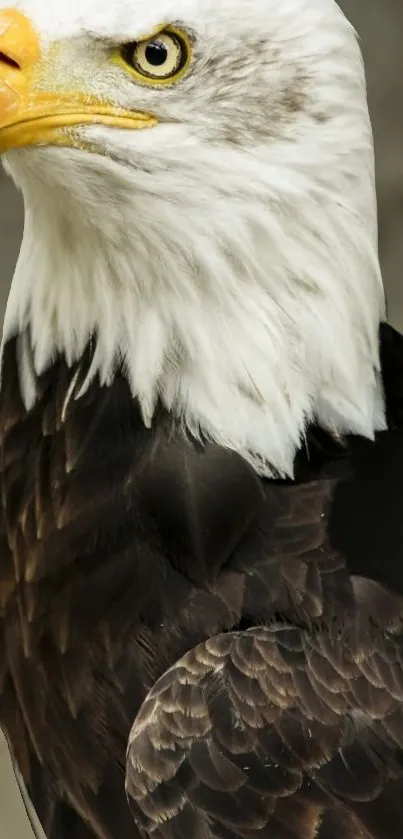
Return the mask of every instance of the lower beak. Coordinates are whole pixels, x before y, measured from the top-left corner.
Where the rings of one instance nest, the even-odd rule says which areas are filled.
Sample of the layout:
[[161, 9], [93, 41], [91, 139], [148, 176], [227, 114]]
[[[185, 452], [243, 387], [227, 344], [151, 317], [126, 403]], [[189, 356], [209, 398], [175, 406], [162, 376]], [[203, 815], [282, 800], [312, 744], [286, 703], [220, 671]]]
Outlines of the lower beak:
[[136, 129], [154, 126], [157, 121], [154, 116], [141, 112], [135, 112], [112, 106], [92, 96], [79, 93], [70, 94], [45, 92], [42, 83], [38, 91], [35, 83], [38, 77], [46, 78], [38, 35], [28, 18], [15, 9], [0, 11], [0, 154], [16, 148], [32, 145], [53, 145], [76, 146], [82, 145], [72, 128], [78, 126], [99, 124], [128, 129]]

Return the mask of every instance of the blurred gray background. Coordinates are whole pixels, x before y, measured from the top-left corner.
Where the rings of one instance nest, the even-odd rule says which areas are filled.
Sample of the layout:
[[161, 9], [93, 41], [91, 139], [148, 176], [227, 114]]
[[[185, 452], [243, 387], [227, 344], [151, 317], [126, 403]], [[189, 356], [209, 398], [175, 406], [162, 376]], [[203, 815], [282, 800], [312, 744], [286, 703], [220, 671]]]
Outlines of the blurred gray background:
[[[366, 66], [369, 98], [375, 140], [379, 213], [379, 244], [388, 304], [389, 319], [394, 325], [403, 329], [403, 103], [403, 0], [339, 0], [339, 4], [346, 13], [359, 33]], [[10, 180], [0, 173], [0, 251], [1, 261], [0, 308], [3, 312], [20, 243], [22, 228], [22, 206]], [[32, 835], [13, 780], [4, 743], [0, 739], [0, 839], [31, 839]]]

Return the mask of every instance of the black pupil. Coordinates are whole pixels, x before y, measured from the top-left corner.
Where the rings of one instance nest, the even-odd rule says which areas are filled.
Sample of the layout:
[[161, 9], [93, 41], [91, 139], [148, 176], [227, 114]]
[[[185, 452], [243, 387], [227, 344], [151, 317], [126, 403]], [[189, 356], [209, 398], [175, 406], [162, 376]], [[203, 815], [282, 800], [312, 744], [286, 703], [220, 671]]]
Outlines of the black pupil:
[[158, 67], [163, 65], [166, 61], [168, 57], [168, 51], [166, 46], [159, 40], [155, 40], [147, 45], [145, 51], [145, 55], [148, 63], [154, 66]]

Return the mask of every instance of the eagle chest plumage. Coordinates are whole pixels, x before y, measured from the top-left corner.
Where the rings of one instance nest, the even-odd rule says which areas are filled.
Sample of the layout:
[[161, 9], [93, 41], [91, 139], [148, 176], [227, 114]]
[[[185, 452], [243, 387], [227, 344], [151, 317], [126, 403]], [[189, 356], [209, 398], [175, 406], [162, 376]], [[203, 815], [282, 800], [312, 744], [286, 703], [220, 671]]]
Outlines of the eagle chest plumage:
[[[316, 430], [308, 438], [309, 457], [302, 451], [296, 463], [297, 482], [262, 481], [240, 457], [215, 446], [188, 440], [165, 412], [159, 411], [150, 430], [145, 429], [124, 377], [118, 375], [108, 389], [95, 383], [77, 399], [92, 353], [71, 369], [60, 359], [39, 379], [37, 404], [27, 413], [19, 395], [18, 338], [5, 347], [0, 417], [2, 498], [0, 716], [13, 751], [49, 839], [81, 838], [122, 839], [138, 836], [124, 793], [125, 757], [130, 728], [144, 698], [159, 677], [185, 653], [219, 632], [272, 624], [281, 617], [284, 624], [319, 632], [332, 626], [337, 638], [351, 621], [351, 643], [364, 644], [368, 626], [355, 623], [355, 589], [351, 577], [371, 561], [371, 543], [385, 537], [384, 566], [373, 568], [373, 578], [387, 584], [392, 571], [403, 593], [403, 575], [397, 571], [392, 541], [402, 537], [401, 511], [395, 510], [392, 536], [379, 535], [377, 484], [382, 473], [384, 497], [403, 456], [400, 431], [394, 431], [393, 444], [350, 442], [340, 445]], [[401, 418], [401, 339], [384, 328], [384, 379], [395, 395], [388, 408], [396, 426]], [[302, 821], [314, 828], [318, 804], [300, 795], [276, 816], [289, 832]], [[387, 620], [382, 611], [396, 601], [385, 596], [374, 600], [374, 620]], [[306, 688], [304, 698], [314, 717], [323, 701]], [[332, 838], [331, 809], [320, 839]], [[362, 524], [362, 507], [374, 514], [374, 523]], [[346, 839], [356, 837], [346, 814]], [[317, 668], [332, 669], [317, 655]], [[375, 470], [372, 486], [365, 471]], [[363, 506], [360, 493], [368, 492]]]
[[[147, 432], [124, 379], [118, 376], [110, 389], [94, 385], [82, 399], [65, 401], [79, 367], [69, 370], [61, 360], [38, 382], [38, 402], [28, 414], [19, 397], [16, 341], [6, 348], [3, 366], [4, 384], [1, 421], [4, 517], [1, 595], [3, 618], [1, 718], [44, 825], [51, 837], [60, 795], [81, 814], [92, 815], [91, 825], [99, 836], [111, 836], [118, 803], [126, 814], [126, 833], [119, 818], [121, 836], [137, 835], [126, 804], [124, 789], [125, 754], [131, 722], [146, 693], [163, 671], [191, 647], [238, 619], [242, 601], [240, 582], [218, 572], [248, 524], [259, 496], [257, 480], [251, 475], [243, 487], [243, 464], [222, 478], [240, 511], [229, 533], [226, 528], [236, 508], [226, 509], [225, 496], [215, 510], [216, 498], [209, 498], [209, 480], [214, 490], [215, 467], [220, 467], [220, 453], [213, 453], [204, 476], [203, 451], [185, 443], [175, 432], [168, 417], [163, 417]], [[84, 358], [79, 370], [89, 369]], [[231, 477], [238, 483], [231, 492]]]

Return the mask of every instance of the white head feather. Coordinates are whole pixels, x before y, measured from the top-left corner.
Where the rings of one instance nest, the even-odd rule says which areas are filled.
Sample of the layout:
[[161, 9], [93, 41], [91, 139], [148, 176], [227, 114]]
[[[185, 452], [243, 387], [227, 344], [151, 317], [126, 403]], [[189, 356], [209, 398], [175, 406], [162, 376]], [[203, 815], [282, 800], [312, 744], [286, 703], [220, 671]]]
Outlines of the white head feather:
[[[7, 166], [25, 196], [24, 238], [8, 304], [4, 339], [30, 326], [35, 374], [41, 373], [61, 351], [71, 363], [80, 357], [90, 335], [97, 334], [97, 347], [90, 375], [109, 383], [121, 358], [134, 396], [139, 399], [145, 421], [150, 424], [158, 397], [195, 434], [199, 430], [221, 444], [237, 450], [264, 473], [292, 474], [293, 459], [307, 423], [314, 418], [324, 427], [370, 436], [385, 424], [378, 372], [378, 325], [385, 312], [378, 258], [373, 151], [362, 60], [354, 32], [333, 0], [111, 0], [61, 0], [49, 10], [49, 0], [23, 0], [13, 4], [28, 14], [40, 30], [45, 46], [63, 38], [62, 58], [54, 70], [54, 90], [73, 73], [74, 83], [127, 108], [152, 112], [161, 120], [156, 127], [134, 132], [94, 125], [79, 130], [102, 154], [69, 148], [30, 148], [7, 154]], [[157, 89], [136, 84], [130, 76], [104, 62], [110, 44], [134, 40], [163, 22], [178, 24], [191, 32], [196, 46], [190, 72], [176, 85]], [[21, 359], [24, 396], [29, 407], [34, 397], [27, 356]]]

